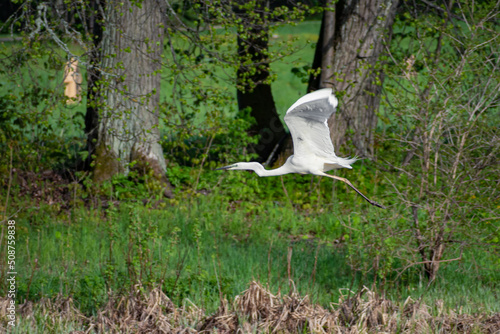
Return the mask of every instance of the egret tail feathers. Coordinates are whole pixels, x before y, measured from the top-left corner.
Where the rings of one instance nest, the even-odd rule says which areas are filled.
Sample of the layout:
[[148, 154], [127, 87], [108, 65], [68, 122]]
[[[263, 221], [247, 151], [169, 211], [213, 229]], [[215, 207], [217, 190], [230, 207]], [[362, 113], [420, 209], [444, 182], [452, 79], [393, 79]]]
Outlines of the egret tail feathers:
[[345, 158], [335, 157], [335, 159], [330, 160], [332, 161], [327, 161], [325, 164], [325, 170], [339, 169], [342, 168], [352, 169], [351, 163], [352, 164], [358, 160], [358, 158], [357, 157], [351, 158]]

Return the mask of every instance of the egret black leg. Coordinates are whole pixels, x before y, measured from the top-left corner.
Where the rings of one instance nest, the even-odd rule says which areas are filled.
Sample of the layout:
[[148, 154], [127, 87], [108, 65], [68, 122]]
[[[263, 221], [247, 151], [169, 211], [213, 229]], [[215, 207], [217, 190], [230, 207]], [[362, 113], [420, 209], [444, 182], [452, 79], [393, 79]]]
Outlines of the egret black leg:
[[339, 180], [345, 183], [349, 186], [361, 196], [368, 202], [373, 205], [384, 209], [386, 208], [382, 205], [376, 202], [369, 199], [356, 188], [352, 185], [350, 181], [344, 178], [333, 175], [330, 175], [325, 173], [324, 175], [334, 179]]

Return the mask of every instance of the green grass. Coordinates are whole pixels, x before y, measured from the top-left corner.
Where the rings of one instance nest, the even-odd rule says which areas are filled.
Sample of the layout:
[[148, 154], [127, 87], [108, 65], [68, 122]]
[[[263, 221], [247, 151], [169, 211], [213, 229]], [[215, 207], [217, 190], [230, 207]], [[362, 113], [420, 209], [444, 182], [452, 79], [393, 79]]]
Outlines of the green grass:
[[[339, 218], [332, 212], [306, 217], [290, 208], [268, 203], [261, 214], [251, 214], [240, 209], [230, 210], [233, 204], [213, 195], [184, 201], [180, 204], [159, 210], [146, 209], [140, 204], [123, 204], [121, 209], [96, 210], [76, 209], [70, 216], [44, 215], [40, 211], [33, 220], [30, 215], [21, 213], [17, 219], [19, 249], [16, 268], [20, 273], [18, 302], [60, 294], [71, 295], [83, 311], [91, 313], [104, 304], [107, 290], [127, 292], [136, 280], [153, 285], [161, 284], [167, 295], [179, 306], [187, 299], [210, 312], [218, 307], [220, 293], [230, 299], [245, 290], [249, 282], [254, 279], [269, 285], [272, 291], [286, 293], [289, 289], [287, 257], [291, 249], [290, 277], [301, 294], [308, 294], [313, 302], [327, 306], [338, 301], [341, 289], [349, 288], [354, 291], [374, 283], [392, 299], [402, 301], [408, 296], [416, 299], [421, 295], [430, 306], [438, 299], [443, 299], [446, 307], [471, 312], [499, 312], [500, 306], [498, 291], [498, 273], [487, 279], [480, 279], [481, 273], [462, 269], [473, 263], [465, 260], [460, 263], [448, 265], [441, 270], [438, 281], [427, 290], [425, 280], [417, 271], [411, 272], [406, 282], [390, 285], [384, 290], [372, 274], [353, 271], [348, 262], [349, 251], [346, 243], [335, 243], [343, 234]], [[306, 225], [322, 227], [325, 235], [314, 237], [303, 233]], [[482, 256], [474, 253], [477, 261]], [[297, 228], [285, 228], [299, 224]], [[313, 276], [315, 260], [317, 265]]]

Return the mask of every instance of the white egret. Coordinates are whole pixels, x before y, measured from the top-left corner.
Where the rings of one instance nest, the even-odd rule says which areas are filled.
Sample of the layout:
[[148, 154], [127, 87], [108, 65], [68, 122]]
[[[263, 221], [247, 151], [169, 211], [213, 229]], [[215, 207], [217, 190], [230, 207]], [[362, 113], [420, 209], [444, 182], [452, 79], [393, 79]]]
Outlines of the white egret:
[[384, 206], [368, 198], [352, 185], [350, 181], [344, 178], [324, 173], [330, 170], [344, 168], [352, 169], [351, 164], [355, 162], [356, 158], [347, 159], [336, 156], [330, 136], [329, 128], [327, 122], [331, 115], [335, 112], [338, 102], [336, 98], [332, 93], [332, 89], [326, 88], [308, 94], [302, 97], [288, 109], [284, 118], [292, 136], [294, 152], [281, 167], [267, 171], [259, 162], [240, 162], [217, 169], [220, 170], [251, 170], [261, 177], [282, 175], [291, 173], [310, 174], [327, 177], [344, 182], [372, 205], [383, 208]]

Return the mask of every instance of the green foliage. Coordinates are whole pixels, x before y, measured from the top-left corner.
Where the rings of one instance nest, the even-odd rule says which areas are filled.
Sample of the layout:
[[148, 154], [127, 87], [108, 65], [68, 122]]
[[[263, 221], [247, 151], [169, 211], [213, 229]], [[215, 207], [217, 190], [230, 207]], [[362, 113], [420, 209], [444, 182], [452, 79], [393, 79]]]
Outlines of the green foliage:
[[[230, 298], [244, 290], [250, 280], [254, 278], [266, 283], [274, 290], [289, 291], [288, 270], [298, 289], [309, 295], [312, 301], [327, 305], [338, 300], [341, 288], [351, 287], [355, 288], [385, 280], [386, 293], [402, 300], [411, 295], [414, 299], [423, 294], [429, 300], [444, 299], [447, 306], [454, 308], [462, 304], [473, 312], [477, 309], [497, 310], [499, 305], [494, 293], [499, 277], [488, 255], [471, 249], [465, 252], [463, 263], [448, 264], [432, 289], [426, 294], [426, 280], [416, 272], [406, 272], [405, 281], [391, 284], [392, 277], [386, 273], [387, 268], [398, 265], [390, 262], [389, 256], [396, 258], [392, 242], [395, 237], [388, 234], [382, 222], [383, 215], [372, 214], [369, 218], [363, 218], [358, 213], [337, 215], [335, 211], [312, 215], [305, 215], [269, 202], [259, 211], [227, 210], [235, 206], [217, 195], [187, 199], [177, 205], [158, 210], [145, 208], [142, 203], [132, 203], [95, 210], [76, 209], [68, 221], [53, 215], [43, 223], [43, 229], [29, 229], [17, 239], [28, 251], [18, 253], [18, 270], [28, 274], [19, 276], [19, 298], [32, 300], [59, 295], [71, 296], [85, 313], [90, 314], [106, 303], [109, 290], [122, 295], [128, 293], [140, 282], [145, 288], [161, 285], [166, 294], [179, 306], [187, 300], [212, 312], [218, 307], [220, 295]], [[16, 219], [20, 229], [30, 224], [29, 215], [22, 213]], [[470, 286], [466, 301], [452, 291]], [[368, 248], [365, 241], [376, 233], [377, 238]], [[480, 265], [477, 272], [468, 270], [472, 264]], [[374, 272], [371, 267], [372, 262], [379, 263]], [[291, 249], [292, 253], [291, 262], [286, 259]], [[398, 221], [389, 223], [391, 227], [397, 226]], [[362, 257], [362, 262], [354, 262]]]
[[[220, 296], [231, 296], [244, 290], [249, 280], [255, 277], [277, 289], [288, 290], [288, 267], [292, 278], [312, 299], [326, 305], [339, 299], [339, 289], [374, 284], [404, 300], [408, 295], [445, 300], [450, 307], [460, 306], [498, 311], [499, 249], [497, 174], [498, 170], [498, 64], [497, 27], [487, 20], [475, 21], [494, 9], [483, 3], [469, 13], [473, 25], [427, 13], [417, 18], [405, 13], [396, 21], [393, 44], [385, 61], [384, 106], [380, 113], [376, 159], [358, 161], [352, 170], [337, 171], [338, 175], [349, 179], [362, 191], [391, 207], [385, 211], [370, 207], [343, 184], [317, 177], [295, 175], [262, 179], [251, 173], [214, 171], [221, 165], [253, 159], [245, 148], [257, 140], [245, 131], [254, 123], [247, 112], [237, 112], [234, 90], [235, 71], [240, 61], [251, 67], [251, 59], [241, 59], [235, 54], [236, 38], [245, 32], [233, 11], [232, 21], [223, 22], [222, 11], [211, 12], [213, 22], [224, 24], [219, 30], [213, 27], [196, 4], [188, 8], [176, 3], [175, 11], [186, 29], [176, 30], [169, 26], [164, 61], [161, 114], [162, 145], [168, 162], [167, 177], [175, 187], [175, 199], [164, 199], [156, 178], [133, 171], [97, 185], [84, 175], [77, 175], [85, 188], [73, 183], [75, 205], [68, 212], [59, 205], [16, 198], [10, 212], [19, 209], [19, 239], [29, 252], [19, 253], [19, 271], [25, 272], [19, 283], [19, 300], [59, 295], [73, 296], [88, 314], [106, 302], [108, 290], [126, 293], [139, 282], [147, 287], [160, 285], [178, 305], [189, 299], [206, 308], [216, 308]], [[14, 164], [35, 171], [69, 164], [79, 157], [83, 143], [83, 104], [71, 108], [63, 103], [61, 85], [63, 57], [50, 49], [53, 45], [35, 40], [26, 53], [27, 45], [4, 44], [0, 74], [1, 175], [7, 175], [9, 146], [14, 149]], [[319, 22], [305, 22], [296, 27], [272, 25], [266, 62], [276, 75], [270, 77], [281, 114], [304, 92], [312, 51], [310, 41], [318, 37]], [[428, 258], [441, 244], [445, 247], [440, 260], [455, 260], [441, 263], [433, 285], [426, 289], [428, 283], [422, 270], [422, 251]], [[292, 13], [280, 7], [268, 15], [279, 20]], [[255, 20], [261, 20], [243, 4], [241, 9]], [[292, 263], [286, 263], [289, 249], [293, 249]]]
[[[498, 253], [497, 246], [489, 242], [497, 234], [483, 222], [498, 215], [498, 208], [493, 205], [498, 199], [499, 194], [496, 185], [491, 182], [499, 172], [497, 159], [493, 157], [499, 148], [498, 129], [494, 121], [498, 116], [500, 78], [498, 74], [499, 54], [498, 43], [490, 43], [498, 37], [498, 31], [493, 28], [495, 24], [487, 18], [492, 13], [498, 13], [499, 8], [497, 4], [475, 6], [469, 2], [449, 15], [422, 14], [414, 17], [406, 12], [395, 23], [393, 40], [387, 67], [388, 80], [385, 86], [387, 97], [382, 119], [385, 123], [383, 149], [378, 153], [395, 172], [390, 177], [399, 201], [407, 206], [407, 212], [401, 216], [399, 226], [394, 233], [400, 237], [394, 250], [408, 269], [420, 261], [428, 277], [432, 279], [440, 267], [440, 261], [461, 260], [464, 248], [480, 246]], [[467, 15], [467, 23], [456, 18], [462, 14]]]
[[75, 284], [74, 290], [69, 292], [77, 302], [79, 304], [79, 308], [84, 312], [88, 314], [97, 309], [105, 304], [107, 296], [106, 286], [104, 277], [100, 275], [87, 274], [80, 278], [78, 286]]
[[[186, 121], [190, 116], [183, 114], [177, 114], [181, 120], [169, 122], [169, 135], [165, 137], [163, 144], [164, 151], [171, 160], [170, 168], [177, 165], [192, 166], [199, 166], [203, 167], [203, 163], [208, 162], [208, 167], [213, 168], [217, 165], [213, 161], [227, 162], [239, 160], [246, 160], [253, 157], [246, 149], [250, 143], [256, 143], [256, 138], [249, 135], [246, 131], [253, 123], [253, 120], [246, 111], [245, 113], [240, 113], [234, 118], [221, 115], [212, 118], [211, 124], [206, 124], [202, 127]], [[180, 126], [183, 122], [185, 126]]]
[[[274, 70], [282, 70], [274, 65], [281, 63], [287, 66], [291, 63], [302, 66], [308, 61], [301, 59], [298, 55], [310, 41], [303, 38], [302, 34], [292, 34], [287, 32], [282, 36], [280, 31], [290, 29], [284, 25], [300, 23], [309, 11], [308, 7], [300, 4], [288, 7], [268, 8], [266, 4], [260, 1], [244, 2], [216, 1], [207, 2], [202, 1], [193, 6], [172, 5], [170, 20], [184, 26], [185, 32], [172, 27], [167, 30], [167, 41], [163, 75], [166, 83], [162, 87], [164, 92], [169, 92], [165, 97], [163, 122], [166, 128], [165, 133], [167, 142], [176, 139], [175, 147], [179, 147], [185, 152], [186, 140], [199, 138], [207, 144], [220, 135], [238, 135], [238, 132], [227, 131], [226, 117], [236, 115], [235, 87], [241, 90], [251, 90], [260, 83], [270, 84], [278, 80]], [[280, 107], [281, 112], [295, 98], [304, 92], [304, 84], [293, 87], [293, 96]], [[244, 40], [248, 39], [248, 49], [238, 50], [237, 39]], [[283, 78], [279, 86], [279, 91], [293, 83]], [[247, 119], [246, 111], [240, 111], [239, 119]], [[199, 160], [204, 161], [204, 150], [197, 155]], [[207, 146], [189, 142], [195, 147]], [[249, 127], [241, 126], [240, 133]], [[192, 21], [186, 22], [185, 17], [189, 17]], [[290, 55], [296, 55], [295, 59], [290, 59]], [[260, 48], [254, 45], [263, 43]]]
[[[31, 45], [27, 53], [28, 41], [24, 44], [14, 43], [5, 43], [0, 46], [0, 143], [0, 165], [5, 166], [10, 158], [9, 147], [14, 150], [13, 163], [16, 167], [22, 165], [24, 170], [40, 171], [46, 169], [58, 168], [72, 164], [76, 161], [84, 143], [83, 134], [83, 105], [79, 104], [75, 106], [66, 105], [63, 94], [64, 88], [62, 83], [64, 67], [64, 61], [60, 54], [52, 50], [50, 44], [41, 44]], [[2, 168], [0, 172], [4, 176], [7, 171]]]

